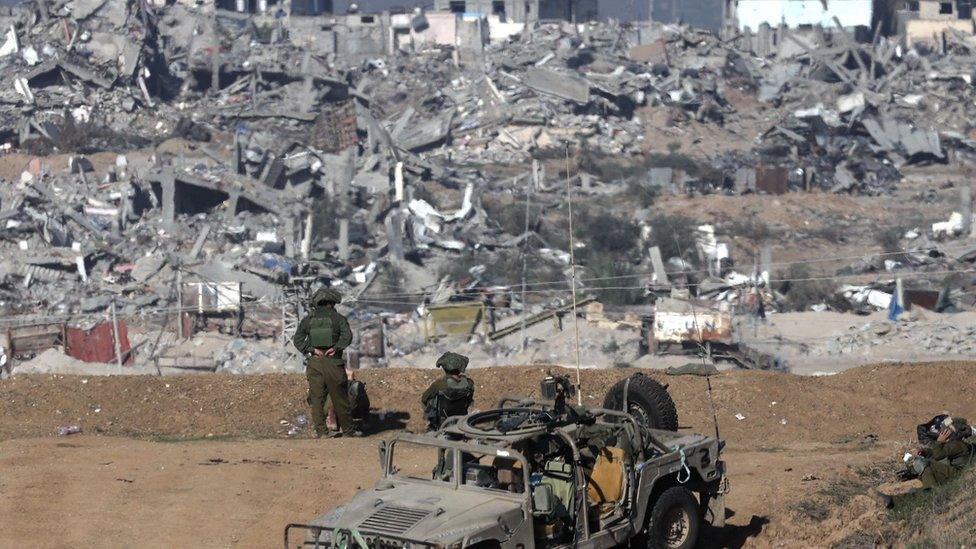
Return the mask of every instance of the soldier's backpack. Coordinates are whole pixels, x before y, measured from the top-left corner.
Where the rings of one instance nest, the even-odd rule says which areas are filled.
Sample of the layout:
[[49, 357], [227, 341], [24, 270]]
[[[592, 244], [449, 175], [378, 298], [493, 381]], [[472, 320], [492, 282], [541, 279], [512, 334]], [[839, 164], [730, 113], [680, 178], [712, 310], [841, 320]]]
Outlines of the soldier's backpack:
[[351, 414], [354, 420], [361, 422], [368, 420], [370, 412], [371, 404], [366, 391], [366, 385], [362, 381], [356, 380], [350, 380], [348, 386], [348, 391], [351, 410]]
[[448, 376], [447, 381], [447, 388], [443, 389], [437, 393], [430, 403], [426, 415], [430, 428], [438, 429], [447, 417], [466, 415], [473, 400], [473, 384], [469, 378], [463, 377], [458, 379]]
[[326, 349], [334, 346], [337, 342], [339, 338], [339, 327], [330, 314], [313, 316], [310, 320], [309, 325], [309, 343], [312, 347]]

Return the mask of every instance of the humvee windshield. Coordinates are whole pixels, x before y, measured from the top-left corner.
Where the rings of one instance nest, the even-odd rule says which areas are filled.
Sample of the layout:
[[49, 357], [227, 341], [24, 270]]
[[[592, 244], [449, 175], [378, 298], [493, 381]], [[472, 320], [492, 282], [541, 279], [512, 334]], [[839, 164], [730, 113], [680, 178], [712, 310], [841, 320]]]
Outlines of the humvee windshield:
[[390, 474], [397, 477], [409, 479], [441, 482], [453, 484], [454, 481], [452, 467], [454, 451], [436, 446], [403, 441], [397, 441], [391, 448], [392, 453]]
[[[454, 449], [402, 440], [398, 440], [388, 448], [392, 453], [389, 474], [395, 478], [441, 482], [447, 484], [455, 484], [456, 479], [458, 486], [505, 492], [511, 494], [523, 494], [526, 490], [525, 464], [517, 453], [501, 449], [480, 452], [476, 451], [458, 451]], [[460, 465], [461, 474], [455, 478], [456, 465]], [[455, 462], [458, 456], [461, 463]]]

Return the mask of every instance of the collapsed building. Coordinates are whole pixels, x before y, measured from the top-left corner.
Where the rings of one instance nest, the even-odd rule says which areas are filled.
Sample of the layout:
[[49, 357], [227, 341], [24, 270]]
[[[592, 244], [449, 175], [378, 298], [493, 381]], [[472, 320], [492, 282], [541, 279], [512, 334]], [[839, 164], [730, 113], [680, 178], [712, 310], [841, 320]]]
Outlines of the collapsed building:
[[[929, 112], [925, 107], [948, 90], [963, 98], [976, 95], [962, 66], [973, 60], [976, 41], [950, 32], [945, 52], [907, 49], [895, 38], [861, 43], [842, 25], [817, 49], [787, 28], [779, 28], [780, 46], [759, 57], [747, 34], [730, 43], [707, 32], [679, 25], [570, 22], [577, 16], [537, 1], [521, 16], [514, 3], [441, 6], [443, 11], [319, 16], [315, 5], [280, 18], [277, 4], [214, 6], [129, 4], [123, 0], [75, 0], [59, 5], [7, 9], [0, 18], [2, 28], [0, 141], [6, 154], [23, 157], [23, 171], [0, 191], [4, 263], [0, 290], [10, 323], [29, 323], [29, 315], [98, 316], [115, 309], [126, 320], [177, 317], [182, 336], [210, 321], [233, 333], [280, 336], [301, 311], [299, 296], [314, 285], [333, 285], [369, 309], [395, 308], [369, 293], [381, 275], [396, 267], [416, 275], [398, 309], [449, 302], [457, 295], [484, 297], [477, 267], [463, 281], [438, 279], [430, 267], [473, 249], [518, 254], [537, 232], [505, 230], [490, 220], [482, 199], [493, 194], [561, 197], [566, 183], [583, 196], [611, 196], [623, 190], [620, 182], [581, 170], [547, 175], [546, 160], [587, 152], [620, 159], [640, 158], [645, 149], [646, 122], [636, 113], [645, 107], [667, 111], [669, 128], [692, 122], [726, 127], [762, 118], [765, 128], [748, 150], [703, 155], [707, 174], [671, 166], [651, 166], [635, 176], [639, 184], [668, 193], [783, 193], [797, 191], [884, 194], [900, 182], [900, 168], [911, 163], [970, 162], [976, 147], [960, 101]], [[690, 279], [677, 287], [727, 301], [760, 284], [761, 273], [737, 275], [715, 254], [709, 280]], [[642, 252], [642, 262], [656, 271], [651, 292], [667, 293], [665, 260], [683, 277], [682, 258], [654, 258]], [[761, 115], [738, 110], [726, 95], [733, 89], [751, 89], [768, 110]], [[570, 254], [547, 241], [538, 250], [566, 272]], [[449, 199], [437, 202], [423, 190], [428, 182], [445, 189]], [[506, 315], [529, 310], [512, 295]]]

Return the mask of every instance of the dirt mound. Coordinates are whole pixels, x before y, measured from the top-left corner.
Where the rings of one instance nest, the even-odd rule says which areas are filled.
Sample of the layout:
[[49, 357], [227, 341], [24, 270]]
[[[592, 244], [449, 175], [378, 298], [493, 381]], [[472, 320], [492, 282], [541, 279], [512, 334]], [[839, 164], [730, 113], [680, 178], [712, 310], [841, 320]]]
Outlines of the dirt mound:
[[[239, 437], [244, 438], [283, 437], [298, 414], [307, 412], [305, 379], [301, 375], [149, 377], [93, 377], [46, 375], [16, 377], [0, 382], [0, 439], [52, 435], [59, 425], [78, 424], [88, 433], [155, 438]], [[831, 377], [807, 377], [760, 371], [733, 371], [712, 377], [716, 413], [722, 437], [741, 447], [768, 447], [796, 442], [842, 443], [863, 440], [905, 440], [919, 420], [947, 408], [964, 417], [976, 417], [976, 403], [971, 398], [971, 386], [953, 381], [973, 378], [976, 362], [939, 363], [861, 367]], [[381, 369], [360, 371], [377, 412], [387, 412], [385, 428], [422, 428], [419, 393], [440, 374], [436, 370]], [[483, 368], [470, 372], [476, 383], [476, 408], [488, 408], [505, 395], [538, 396], [538, 382], [547, 370], [543, 367]], [[712, 417], [703, 377], [671, 377], [659, 372], [644, 371], [650, 376], [668, 385], [678, 408], [681, 426], [712, 433]], [[633, 373], [634, 369], [583, 370], [584, 401], [600, 405], [607, 389], [616, 381]]]

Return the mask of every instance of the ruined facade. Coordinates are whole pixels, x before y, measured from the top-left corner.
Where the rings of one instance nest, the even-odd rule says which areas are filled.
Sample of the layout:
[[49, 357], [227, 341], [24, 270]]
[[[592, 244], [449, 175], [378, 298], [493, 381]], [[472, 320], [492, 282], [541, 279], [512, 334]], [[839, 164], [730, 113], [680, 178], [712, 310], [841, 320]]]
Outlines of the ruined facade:
[[659, 22], [672, 24], [681, 23], [708, 30], [719, 35], [726, 23], [728, 10], [733, 0], [700, 0], [692, 2], [685, 0], [652, 0], [651, 5], [651, 20]]
[[945, 33], [959, 33], [963, 35], [972, 35], [974, 31], [973, 0], [920, 0], [907, 2], [905, 8], [897, 13], [897, 29], [899, 33], [904, 34], [908, 43], [913, 44], [923, 42], [937, 46], [943, 42]]
[[476, 14], [497, 16], [502, 22], [509, 22], [520, 23], [551, 20], [582, 21], [594, 20], [598, 18], [597, 0], [435, 0], [434, 7], [436, 11], [447, 11], [460, 14]]

